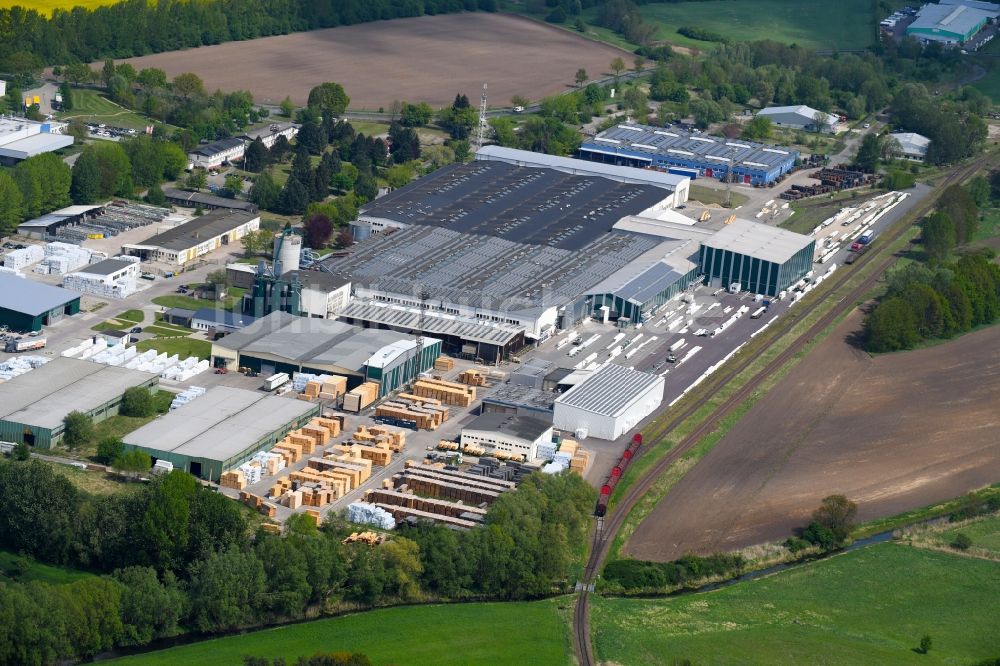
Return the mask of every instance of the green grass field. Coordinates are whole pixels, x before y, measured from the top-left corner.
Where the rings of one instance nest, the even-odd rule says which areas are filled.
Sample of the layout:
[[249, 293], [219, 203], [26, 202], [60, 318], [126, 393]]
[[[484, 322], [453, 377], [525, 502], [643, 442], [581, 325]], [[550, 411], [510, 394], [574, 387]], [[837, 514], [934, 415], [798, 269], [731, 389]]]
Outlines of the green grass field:
[[376, 665], [395, 664], [439, 666], [466, 664], [489, 664], [493, 666], [533, 664], [557, 665], [572, 663], [567, 615], [572, 605], [572, 598], [562, 598], [528, 603], [480, 603], [406, 607], [373, 611], [229, 637], [116, 660], [112, 663], [142, 666], [189, 664], [240, 665], [245, 655], [283, 657], [291, 664], [299, 656], [325, 652], [363, 652]]
[[176, 354], [183, 358], [190, 356], [196, 356], [202, 359], [208, 359], [211, 353], [211, 342], [184, 337], [165, 337], [139, 341], [136, 346], [140, 353], [152, 349], [170, 355]]
[[962, 525], [940, 531], [934, 532], [934, 540], [942, 545], [947, 546], [954, 542], [956, 536], [960, 533], [967, 535], [972, 539], [972, 545], [968, 553], [1000, 557], [1000, 514], [972, 521]]
[[[86, 122], [105, 123], [109, 125], [140, 130], [145, 128], [151, 121], [136, 113], [115, 104], [100, 95], [97, 91], [88, 89], [73, 89], [74, 109], [56, 115], [61, 120], [78, 118]], [[95, 4], [111, 4], [110, 2], [92, 3]]]
[[[599, 661], [624, 665], [671, 664], [686, 658], [697, 664], [941, 664], [969, 664], [1000, 655], [1000, 633], [996, 632], [997, 596], [1000, 592], [1000, 564], [895, 544], [883, 544], [824, 560], [765, 578], [712, 592], [661, 600], [595, 599], [591, 626]], [[933, 649], [925, 656], [912, 651], [926, 633], [933, 639]]]
[[75, 7], [83, 7], [88, 9], [115, 4], [116, 0], [0, 0], [0, 9], [7, 9], [16, 6], [20, 6], [29, 9], [33, 9], [43, 14], [48, 15], [55, 9], [71, 10]]
[[90, 573], [71, 569], [52, 566], [40, 563], [31, 559], [24, 560], [28, 565], [20, 572], [20, 562], [22, 558], [17, 554], [6, 551], [0, 551], [0, 581], [7, 581], [11, 580], [24, 583], [36, 581], [52, 584], [61, 584], [70, 583], [80, 579], [92, 577]]
[[[713, 204], [724, 205], [727, 199], [726, 191], [723, 189], [718, 189], [711, 187], [691, 185], [689, 193], [689, 199], [704, 204]], [[749, 197], [737, 192], [731, 192], [731, 207], [735, 208], [743, 205], [749, 201]]]
[[[661, 26], [654, 38], [679, 45], [704, 50], [714, 49], [715, 43], [690, 39], [676, 32], [677, 28], [683, 26], [704, 28], [736, 41], [751, 41], [767, 39], [818, 49], [835, 49], [846, 50], [863, 49], [872, 43], [874, 36], [874, 18], [869, 0], [842, 0], [834, 5], [818, 0], [802, 0], [793, 4], [785, 0], [709, 0], [704, 2], [660, 3], [640, 5], [640, 12], [644, 20]], [[583, 15], [589, 29], [594, 23], [596, 9], [589, 9]]]

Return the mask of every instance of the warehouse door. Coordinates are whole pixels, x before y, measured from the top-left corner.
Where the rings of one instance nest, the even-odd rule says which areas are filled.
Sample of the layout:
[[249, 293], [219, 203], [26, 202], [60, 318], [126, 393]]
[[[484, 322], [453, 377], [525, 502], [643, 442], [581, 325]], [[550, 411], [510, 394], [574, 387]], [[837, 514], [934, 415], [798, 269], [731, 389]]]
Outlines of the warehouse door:
[[749, 175], [744, 175], [744, 176], [743, 180], [744, 184], [750, 184], [751, 182], [751, 176]]
[[711, 168], [706, 168], [705, 173], [706, 177], [710, 178], [713, 177], [713, 169]]
[[261, 366], [260, 373], [266, 377], [270, 376], [275, 374], [275, 366], [272, 362], [271, 364], [261, 362]]
[[202, 466], [200, 462], [191, 461], [190, 466], [189, 473], [195, 476], [200, 478], [202, 474]]

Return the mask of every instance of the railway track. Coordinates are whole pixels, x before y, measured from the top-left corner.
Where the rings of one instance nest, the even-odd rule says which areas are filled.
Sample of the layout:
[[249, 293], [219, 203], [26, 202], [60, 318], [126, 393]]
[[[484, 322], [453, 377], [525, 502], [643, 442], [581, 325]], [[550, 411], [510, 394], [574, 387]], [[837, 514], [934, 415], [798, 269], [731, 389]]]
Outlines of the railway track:
[[[722, 419], [751, 396], [767, 378], [775, 373], [858, 301], [875, 285], [883, 273], [898, 257], [898, 252], [885, 256], [869, 252], [853, 263], [853, 270], [838, 270], [825, 283], [829, 285], [824, 293], [829, 295], [843, 287], [857, 271], [876, 261], [876, 269], [847, 294], [843, 296], [816, 322], [716, 409], [676, 446], [667, 453], [636, 481], [598, 523], [594, 531], [590, 552], [573, 612], [573, 641], [578, 663], [583, 666], [596, 664], [590, 639], [589, 617], [589, 599], [595, 580], [626, 517], [660, 475], [718, 426]], [[713, 374], [704, 382], [706, 394], [711, 395], [741, 374], [772, 345], [786, 336], [810, 310], [799, 307], [794, 313], [788, 313], [777, 321], [765, 347], [756, 354], [742, 353], [732, 360], [724, 373]], [[647, 444], [640, 449], [638, 459], [663, 436], [694, 415], [702, 406], [699, 401], [695, 401], [679, 413], [667, 415], [655, 420], [642, 430]], [[898, 240], [913, 223], [932, 211], [937, 199], [935, 195], [916, 207], [881, 236], [886, 246]], [[994, 156], [988, 155], [950, 173], [939, 185], [939, 190], [963, 181], [990, 163]]]

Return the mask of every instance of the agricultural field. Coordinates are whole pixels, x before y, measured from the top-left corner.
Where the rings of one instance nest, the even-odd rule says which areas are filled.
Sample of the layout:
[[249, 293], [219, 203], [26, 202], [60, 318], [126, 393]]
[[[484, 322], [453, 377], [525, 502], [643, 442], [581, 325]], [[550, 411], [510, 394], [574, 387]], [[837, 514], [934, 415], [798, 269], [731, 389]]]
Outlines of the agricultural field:
[[576, 69], [583, 67], [595, 78], [608, 70], [611, 59], [628, 54], [610, 46], [593, 42], [573, 33], [511, 15], [484, 13], [470, 13], [398, 19], [145, 56], [128, 60], [137, 68], [160, 67], [171, 77], [184, 72], [195, 72], [203, 79], [207, 90], [250, 90], [259, 103], [276, 104], [288, 94], [296, 103], [305, 103], [310, 88], [325, 81], [341, 82], [351, 99], [351, 109], [387, 109], [394, 100], [425, 101], [438, 108], [451, 103], [457, 93], [465, 93], [476, 105], [484, 83], [488, 83], [490, 106], [506, 106], [514, 94], [536, 99], [570, 89]]
[[[594, 598], [591, 625], [598, 662], [628, 666], [687, 663], [708, 664], [864, 664], [971, 664], [1000, 655], [1000, 635], [996, 631], [996, 599], [1000, 591], [1000, 564], [890, 543], [866, 548], [712, 592], [655, 600]], [[924, 635], [932, 637], [932, 649], [925, 655], [915, 651]]]
[[559, 598], [545, 601], [521, 603], [479, 603], [391, 608], [265, 630], [128, 657], [110, 662], [127, 666], [147, 666], [206, 663], [222, 666], [240, 666], [244, 656], [283, 657], [291, 664], [300, 656], [308, 656], [320, 652], [362, 652], [376, 665], [397, 664], [439, 666], [489, 663], [495, 666], [530, 664], [558, 665], [571, 663], [572, 650], [568, 631], [568, 619], [573, 599]]
[[788, 0], [757, 0], [751, 3], [740, 0], [709, 0], [704, 2], [640, 4], [640, 12], [644, 21], [661, 26], [654, 38], [675, 44], [705, 50], [713, 48], [715, 43], [691, 39], [677, 33], [677, 28], [684, 26], [701, 28], [717, 33], [734, 41], [753, 41], [767, 39], [814, 49], [862, 50], [874, 41], [874, 15], [869, 0], [842, 0], [836, 4], [836, 11], [831, 11], [831, 3], [818, 0], [804, 0], [794, 3], [794, 10], [790, 10]]
[[988, 327], [934, 347], [872, 357], [851, 344], [861, 325], [861, 311], [854, 311], [743, 417], [697, 466], [681, 479], [641, 524], [622, 550], [625, 556], [665, 562], [691, 552], [705, 554], [783, 539], [808, 522], [809, 516], [824, 496], [842, 492], [859, 505], [859, 521], [868, 521], [955, 497], [1000, 480], [1000, 423], [996, 418], [1000, 388], [1000, 326]]
[[8, 9], [17, 6], [35, 10], [45, 15], [49, 15], [55, 10], [59, 9], [68, 11], [76, 7], [83, 7], [89, 9], [114, 4], [117, 0], [0, 0], [0, 9]]

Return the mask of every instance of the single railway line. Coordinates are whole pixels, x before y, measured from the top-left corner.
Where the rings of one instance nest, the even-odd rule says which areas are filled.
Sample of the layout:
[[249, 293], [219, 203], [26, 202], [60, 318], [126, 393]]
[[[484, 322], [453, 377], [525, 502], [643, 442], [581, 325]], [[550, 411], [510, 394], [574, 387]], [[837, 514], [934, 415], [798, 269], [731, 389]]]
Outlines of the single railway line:
[[[715, 429], [724, 418], [753, 394], [767, 378], [774, 374], [860, 299], [875, 285], [883, 273], [898, 257], [898, 253], [883, 256], [878, 252], [868, 252], [854, 262], [855, 269], [838, 271], [828, 280], [825, 294], [831, 294], [845, 285], [857, 271], [876, 260], [876, 269], [848, 293], [840, 298], [821, 318], [783, 350], [760, 371], [720, 405], [675, 447], [668, 452], [635, 482], [599, 522], [593, 534], [593, 540], [573, 614], [573, 642], [578, 661], [582, 666], [590, 666], [595, 663], [589, 628], [589, 595], [616, 535], [630, 512], [659, 476]], [[711, 394], [732, 381], [753, 364], [759, 355], [790, 332], [810, 310], [801, 308], [780, 318], [768, 339], [767, 345], [756, 354], [743, 353], [735, 358], [727, 370], [706, 380], [705, 394]], [[654, 420], [642, 432], [646, 445], [639, 449], [637, 458], [641, 458], [659, 439], [695, 414], [703, 405], [698, 401], [692, 401], [683, 411]], [[915, 220], [927, 215], [936, 204], [936, 197], [930, 197], [881, 235], [884, 244], [889, 245], [899, 239]], [[988, 155], [950, 173], [938, 186], [942, 190], [951, 184], [960, 183], [981, 169], [993, 159]]]

